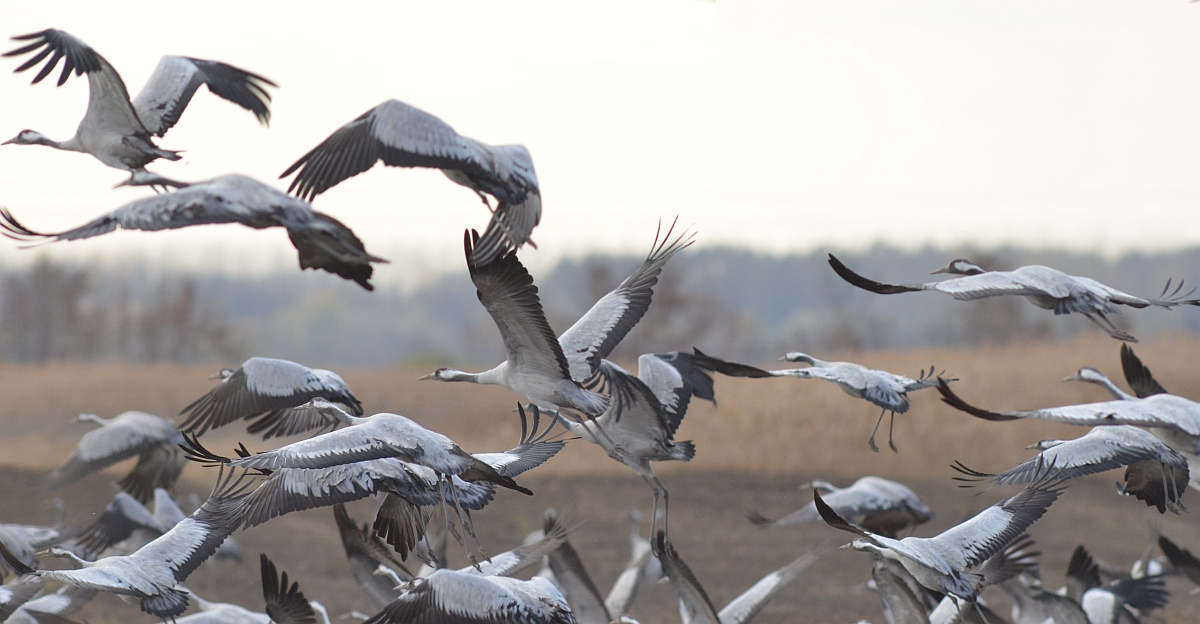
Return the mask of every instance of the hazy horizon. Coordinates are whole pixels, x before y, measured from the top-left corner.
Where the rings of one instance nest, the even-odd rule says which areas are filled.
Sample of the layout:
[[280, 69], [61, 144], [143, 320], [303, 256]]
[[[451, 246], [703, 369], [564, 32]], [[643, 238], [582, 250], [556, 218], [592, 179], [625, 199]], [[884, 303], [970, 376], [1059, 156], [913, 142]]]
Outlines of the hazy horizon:
[[[440, 116], [463, 134], [491, 143], [524, 142], [533, 154], [544, 196], [545, 216], [522, 260], [543, 268], [591, 253], [641, 253], [659, 220], [676, 216], [699, 231], [697, 247], [743, 247], [777, 256], [820, 249], [863, 249], [882, 243], [913, 250], [927, 245], [1056, 249], [1103, 253], [1170, 251], [1200, 245], [1200, 223], [1191, 217], [1200, 201], [1200, 122], [1194, 112], [1200, 96], [1200, 6], [1181, 1], [966, 4], [944, 1], [813, 3], [679, 0], [561, 3], [538, 0], [503, 4], [466, 0], [449, 4], [348, 2], [337, 12], [282, 11], [267, 5], [215, 1], [201, 11], [166, 3], [150, 14], [123, 3], [19, 4], [0, 8], [8, 36], [56, 27], [82, 38], [113, 63], [135, 94], [162, 54], [182, 54], [231, 62], [276, 80], [271, 128], [263, 128], [246, 112], [201, 90], [161, 146], [184, 150], [183, 161], [150, 166], [164, 175], [192, 180], [238, 171], [285, 189], [277, 176], [286, 166], [341, 125], [387, 98], [400, 99]], [[488, 214], [473, 194], [434, 172], [379, 167], [343, 183], [314, 202], [358, 232], [371, 252], [394, 261], [377, 269], [380, 283], [398, 283], [461, 266], [461, 230], [485, 226]], [[86, 156], [32, 146], [0, 146], [0, 202], [35, 230], [71, 228], [151, 191], [109, 188], [127, 176]], [[137, 257], [148, 263], [255, 273], [296, 262], [284, 234], [228, 226], [167, 233], [118, 234], [44, 249], [52, 257], [102, 263]], [[21, 60], [0, 58], [0, 141], [30, 127], [60, 140], [69, 137], [86, 107], [87, 80], [29, 85], [34, 71], [13, 75]], [[28, 263], [14, 245], [0, 240], [0, 261]]]

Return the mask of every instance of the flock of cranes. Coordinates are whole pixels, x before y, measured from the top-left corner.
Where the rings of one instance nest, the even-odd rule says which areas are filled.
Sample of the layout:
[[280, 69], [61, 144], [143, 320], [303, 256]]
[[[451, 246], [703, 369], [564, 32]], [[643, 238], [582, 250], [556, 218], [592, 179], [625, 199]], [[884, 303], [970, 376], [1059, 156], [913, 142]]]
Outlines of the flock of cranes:
[[[1013, 622], [1042, 624], [1133, 622], [1167, 603], [1161, 575], [1178, 572], [1200, 583], [1200, 561], [1164, 537], [1158, 541], [1166, 561], [1147, 556], [1132, 573], [1105, 571], [1082, 549], [1072, 559], [1066, 593], [1045, 591], [1028, 531], [1078, 477], [1119, 468], [1127, 470], [1119, 491], [1163, 512], [1183, 513], [1186, 488], [1200, 489], [1200, 403], [1167, 393], [1126, 343], [1120, 349], [1129, 395], [1093, 367], [1068, 378], [1104, 386], [1115, 398], [1103, 403], [996, 412], [970, 405], [949, 387], [955, 379], [931, 367], [914, 378], [796, 352], [780, 358], [806, 367], [769, 370], [716, 358], [696, 348], [640, 355], [636, 375], [607, 358], [649, 310], [658, 279], [670, 259], [693, 243], [694, 233], [660, 228], [643, 263], [561, 335], [546, 320], [533, 278], [517, 257], [541, 219], [541, 196], [531, 154], [521, 145], [492, 146], [460, 135], [440, 118], [390, 99], [336, 130], [279, 176], [294, 176], [286, 193], [236, 173], [196, 184], [169, 179], [144, 169], [156, 159], [178, 160], [179, 154], [154, 143], [175, 124], [200, 85], [254, 114], [264, 125], [270, 118], [270, 79], [218, 61], [165, 56], [141, 92], [131, 99], [117, 71], [84, 41], [59, 30], [14, 37], [23, 44], [3, 56], [28, 56], [17, 73], [42, 65], [32, 82], [39, 83], [63, 64], [58, 84], [86, 73], [90, 90], [89, 106], [73, 138], [58, 142], [27, 129], [6, 143], [84, 152], [131, 175], [123, 184], [150, 186], [165, 191], [131, 202], [77, 229], [41, 234], [0, 209], [0, 226], [7, 237], [26, 242], [84, 239], [122, 228], [150, 231], [219, 223], [286, 228], [303, 268], [323, 269], [371, 290], [372, 264], [379, 262], [345, 224], [312, 208], [311, 201], [330, 188], [383, 162], [387, 166], [436, 168], [476, 193], [493, 215], [484, 232], [464, 231], [465, 263], [481, 304], [494, 321], [507, 354], [503, 363], [478, 374], [442, 367], [420, 379], [504, 386], [519, 396], [520, 439], [509, 451], [475, 452], [403, 415], [368, 412], [340, 374], [261, 356], [219, 372], [213, 389], [182, 409], [179, 422], [133, 410], [109, 419], [86, 413], [78, 418], [98, 425], [39, 487], [51, 492], [129, 458], [139, 458], [110, 505], [87, 528], [0, 525], [0, 557], [16, 579], [0, 587], [0, 622], [64, 623], [98, 592], [114, 593], [164, 621], [314, 623], [329, 616], [261, 554], [265, 613], [202, 599], [183, 584], [210, 557], [242, 557], [231, 535], [296, 511], [330, 507], [352, 572], [376, 612], [352, 614], [372, 624], [413, 622], [554, 624], [627, 622], [639, 585], [664, 578], [677, 590], [683, 623], [746, 624], [774, 596], [820, 559], [823, 548], [803, 554], [718, 610], [670, 540], [669, 494], [652, 463], [692, 460], [697, 446], [674, 438], [693, 398], [715, 402], [714, 377], [823, 379], [882, 410], [867, 445], [872, 451], [884, 415], [909, 412], [911, 392], [935, 387], [948, 405], [987, 421], [1041, 419], [1093, 427], [1075, 440], [1041, 440], [1036, 457], [995, 474], [956, 464], [963, 487], [1021, 485], [1025, 488], [934, 537], [901, 536], [933, 518], [935, 512], [904, 484], [869, 475], [844, 488], [813, 480], [813, 502], [775, 521], [752, 513], [750, 521], [767, 528], [821, 522], [856, 536], [845, 548], [871, 554], [871, 581], [889, 624], [1006, 620], [986, 606], [980, 592], [995, 584], [1013, 597]], [[543, 528], [512, 551], [490, 555], [471, 518], [499, 496], [535, 494], [517, 479], [556, 457], [574, 439], [595, 444], [647, 482], [654, 498], [649, 540], [633, 528], [629, 565], [603, 598], [568, 539], [575, 526], [548, 512]], [[935, 289], [961, 300], [1017, 295], [1057, 314], [1081, 313], [1120, 341], [1137, 342], [1112, 321], [1119, 308], [1200, 306], [1200, 301], [1169, 281], [1158, 298], [1143, 298], [1042, 266], [989, 272], [961, 258], [934, 272], [962, 276], [932, 283], [889, 285], [864, 278], [830, 255], [831, 269], [854, 286], [882, 295]], [[249, 436], [304, 438], [255, 454], [240, 444], [229, 457], [205, 447], [201, 436], [242, 420]], [[188, 516], [170, 494], [189, 460], [214, 469], [212, 493]], [[370, 497], [377, 501], [374, 521], [360, 527], [344, 505]], [[458, 542], [471, 565], [452, 570], [446, 562], [447, 542]], [[45, 557], [66, 558], [68, 569], [42, 567]], [[538, 564], [542, 569], [528, 581], [510, 576]], [[49, 580], [63, 588], [39, 598]]]

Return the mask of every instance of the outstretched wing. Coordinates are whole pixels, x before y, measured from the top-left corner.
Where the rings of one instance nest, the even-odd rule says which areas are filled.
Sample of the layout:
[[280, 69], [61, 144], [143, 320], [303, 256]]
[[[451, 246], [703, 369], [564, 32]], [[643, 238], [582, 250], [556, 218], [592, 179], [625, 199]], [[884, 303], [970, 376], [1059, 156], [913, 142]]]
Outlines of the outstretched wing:
[[615, 289], [603, 297], [558, 339], [569, 365], [571, 378], [581, 382], [591, 376], [599, 366], [600, 360], [606, 358], [642, 318], [650, 306], [654, 287], [665, 263], [676, 253], [692, 244], [694, 235], [686, 231], [672, 241], [671, 237], [675, 222], [660, 240], [658, 233], [650, 253], [640, 266]]
[[402, 579], [410, 580], [414, 577], [403, 565], [392, 557], [384, 543], [365, 525], [359, 527], [349, 515], [344, 505], [338, 504], [333, 507], [335, 519], [347, 558], [355, 579], [377, 608], [383, 609], [400, 594], [394, 588], [394, 583], [386, 577], [374, 574], [379, 565], [385, 565], [397, 572]]
[[783, 567], [767, 575], [730, 602], [717, 613], [720, 624], [745, 624], [755, 617], [771, 599], [817, 561], [820, 555], [815, 550], [804, 554]]
[[125, 492], [120, 492], [93, 523], [76, 539], [81, 548], [88, 554], [98, 554], [115, 544], [129, 538], [135, 530], [140, 529], [152, 532], [157, 536], [168, 530], [141, 503]]
[[638, 377], [653, 393], [671, 422], [670, 433], [674, 433], [684, 416], [693, 396], [716, 403], [712, 373], [716, 372], [729, 376], [759, 378], [771, 377], [770, 372], [750, 366], [726, 361], [706, 355], [695, 347], [692, 353], [678, 351], [656, 354], [642, 354], [638, 360]]
[[1187, 424], [1171, 417], [1172, 415], [1131, 400], [1119, 400], [1023, 411], [991, 412], [968, 404], [951, 390], [945, 380], [939, 380], [938, 388], [943, 397], [943, 401], [955, 408], [982, 419], [996, 421], [1008, 421], [1023, 418], [1029, 418], [1089, 426], [1131, 425], [1145, 427], [1156, 427], [1186, 430], [1192, 428]]
[[[355, 415], [362, 415], [362, 406], [340, 377], [328, 371], [315, 370], [288, 360], [255, 357], [248, 360], [240, 368], [205, 395], [181, 410], [187, 417], [180, 426], [181, 430], [203, 435], [208, 429], [222, 426], [243, 418], [247, 419], [262, 415], [264, 419], [254, 424], [260, 428], [279, 424], [280, 419], [298, 419], [311, 428], [328, 426], [330, 418], [320, 410], [291, 410], [319, 397], [348, 406]], [[298, 433], [308, 429], [287, 427], [287, 433]]]
[[1138, 398], [1144, 398], [1158, 394], [1169, 394], [1167, 390], [1154, 378], [1151, 372], [1141, 361], [1127, 344], [1122, 344], [1120, 355], [1124, 374], [1127, 382]]
[[477, 290], [477, 296], [499, 329], [506, 351], [510, 367], [532, 371], [553, 379], [571, 380], [572, 376], [562, 348], [546, 318], [532, 277], [514, 253], [508, 253], [487, 266], [477, 265], [473, 260], [474, 249], [478, 241], [478, 234], [472, 230], [464, 234], [464, 247], [472, 280]]
[[298, 582], [292, 582], [289, 587], [287, 571], [277, 575], [275, 564], [263, 552], [260, 556], [260, 562], [263, 594], [266, 606], [266, 612], [270, 617], [271, 621], [277, 624], [316, 624], [317, 620], [316, 615], [304, 594], [299, 590]]
[[199, 86], [205, 84], [212, 93], [250, 111], [265, 125], [270, 119], [269, 103], [271, 99], [265, 87], [278, 87], [275, 83], [261, 76], [221, 62], [178, 56], [164, 56], [147, 82], [132, 103], [138, 117], [147, 130], [160, 137], [176, 124]]
[[[47, 476], [47, 485], [52, 489], [63, 487], [85, 476], [128, 458], [154, 452], [160, 446], [171, 446], [174, 440], [164, 435], [164, 427], [147, 427], [144, 419], [129, 419], [117, 418], [110, 423], [84, 435], [63, 467]], [[171, 450], [162, 450], [163, 458], [171, 456]], [[141, 496], [143, 502], [150, 497]]]
[[245, 499], [251, 484], [244, 472], [232, 470], [226, 475], [220, 475], [210, 497], [194, 513], [161, 536], [131, 555], [131, 559], [142, 561], [149, 567], [167, 566], [177, 583], [181, 583], [200, 565], [215, 553], [221, 544], [241, 523], [245, 507]]
[[655, 538], [655, 553], [661, 563], [663, 571], [674, 587], [679, 598], [681, 614], [686, 612], [692, 624], [722, 624], [722, 621], [703, 587], [690, 569], [679, 556], [671, 542], [666, 539], [663, 532], [659, 531]]
[[481, 153], [476, 142], [465, 139], [438, 117], [396, 100], [387, 100], [340, 128], [290, 166], [279, 178], [297, 174], [287, 189], [299, 197], [311, 200], [342, 181], [368, 170], [380, 159], [388, 166], [437, 168], [463, 171], [471, 176], [484, 177], [490, 175], [485, 153]]
[[1059, 470], [1059, 478], [1071, 479], [1123, 467], [1145, 460], [1168, 460], [1174, 468], [1187, 469], [1186, 459], [1144, 430], [1129, 426], [1112, 426], [1108, 427], [1096, 427], [1083, 436], [1054, 446], [1012, 468], [996, 474], [979, 473], [960, 464], [953, 466], [965, 477], [955, 477], [956, 480], [971, 484], [984, 481], [997, 485], [1026, 484], [1035, 479], [1042, 465], [1052, 465]]
[[55, 68], [60, 60], [64, 60], [63, 70], [58, 80], [58, 86], [64, 84], [72, 72], [78, 75], [87, 74], [89, 82], [89, 102], [84, 121], [102, 125], [107, 129], [126, 135], [142, 135], [148, 138], [149, 134], [132, 105], [125, 85], [116, 70], [97, 52], [81, 40], [63, 31], [51, 29], [12, 38], [15, 40], [33, 42], [3, 54], [7, 57], [22, 55], [43, 48], [14, 71], [19, 72], [27, 70], [53, 54], [33, 80], [34, 85], [47, 77]]
[[999, 552], [1029, 528], [1050, 506], [1067, 487], [1054, 468], [1044, 463], [1037, 479], [1016, 495], [984, 510], [972, 518], [932, 538], [907, 538], [921, 541], [935, 547], [940, 555], [961, 570], [979, 565]]
[[475, 453], [474, 457], [495, 469], [501, 475], [507, 477], [515, 477], [544, 463], [559, 452], [566, 445], [565, 441], [547, 438], [557, 420], [552, 418], [549, 426], [540, 432], [540, 409], [535, 405], [531, 405], [533, 420], [532, 428], [528, 426], [528, 421], [524, 407], [518, 404], [518, 410], [521, 418], [522, 434], [518, 445], [512, 449], [499, 453]]

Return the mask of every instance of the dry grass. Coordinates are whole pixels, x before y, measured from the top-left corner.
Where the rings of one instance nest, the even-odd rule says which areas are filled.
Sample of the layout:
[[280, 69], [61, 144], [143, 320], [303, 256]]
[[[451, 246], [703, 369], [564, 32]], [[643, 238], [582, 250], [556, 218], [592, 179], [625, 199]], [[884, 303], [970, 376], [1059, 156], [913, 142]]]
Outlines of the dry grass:
[[[878, 439], [885, 452], [871, 454], [865, 444], [878, 413], [870, 404], [848, 397], [829, 382], [785, 378], [765, 380], [718, 378], [718, 406], [695, 400], [676, 438], [695, 440], [699, 453], [691, 464], [660, 463], [663, 473], [681, 470], [729, 470], [800, 475], [847, 471], [884, 474], [899, 478], [942, 472], [955, 458], [995, 468], [1026, 457], [1023, 447], [1045, 437], [1074, 437], [1079, 429], [1039, 422], [991, 423], [971, 418], [943, 404], [933, 389], [912, 394], [913, 409], [896, 417], [895, 437], [900, 453], [886, 451], [886, 421]], [[132, 408], [170, 417], [212, 387], [210, 367], [111, 364], [0, 366], [0, 416], [7, 431], [0, 447], [6, 465], [46, 469], [58, 465], [89, 426], [74, 421], [81, 411], [111, 416]], [[991, 409], [1030, 408], [1106, 399], [1105, 391], [1087, 384], [1057, 382], [1083, 365], [1093, 365], [1120, 381], [1118, 343], [1095, 335], [1064, 344], [1025, 343], [977, 350], [928, 350], [858, 354], [816, 354], [829, 359], [852, 359], [871, 366], [915, 376], [922, 367], [934, 364], [960, 379], [954, 389], [969, 402]], [[342, 373], [369, 413], [398, 412], [446, 434], [473, 451], [509, 448], [519, 435], [515, 395], [503, 388], [415, 381], [426, 369], [398, 367], [379, 370], [349, 370]], [[1136, 348], [1166, 388], [1185, 396], [1200, 397], [1200, 379], [1190, 369], [1200, 342], [1191, 337], [1163, 338]], [[625, 469], [591, 445], [575, 444], [538, 472], [549, 474], [623, 474]], [[217, 431], [214, 446], [245, 437], [233, 426]], [[775, 362], [757, 362], [763, 366], [782, 367]]]
[[[699, 453], [691, 464], [668, 462], [658, 468], [672, 491], [672, 536], [719, 606], [767, 572], [823, 541], [839, 543], [842, 537], [819, 525], [792, 531], [758, 531], [743, 520], [745, 509], [756, 506], [769, 515], [784, 513], [802, 502], [793, 484], [818, 476], [844, 483], [867, 473], [908, 481], [940, 514], [920, 535], [934, 534], [1004, 495], [996, 491], [974, 496], [951, 486], [949, 464], [956, 459], [983, 470], [1002, 469], [1030, 456], [1023, 447], [1042, 438], [1078, 436], [1080, 429], [1035, 422], [988, 423], [951, 410], [930, 390], [913, 394], [913, 410], [897, 417], [895, 437], [900, 453], [871, 453], [865, 443], [879, 412], [822, 381], [719, 379], [718, 406], [695, 402], [677, 437], [695, 440]], [[10, 482], [60, 465], [87, 426], [74, 422], [74, 415], [88, 410], [108, 417], [130, 408], [171, 416], [211, 387], [209, 367], [106, 365], [0, 366], [1, 415], [7, 432], [0, 442], [0, 466], [8, 466]], [[592, 446], [576, 442], [548, 464], [522, 479], [538, 494], [531, 499], [506, 493], [478, 517], [485, 545], [495, 552], [512, 546], [537, 523], [541, 508], [552, 505], [571, 510], [587, 522], [582, 533], [573, 538], [601, 588], [612, 582], [627, 557], [625, 511], [632, 507], [648, 508], [651, 496], [640, 480]], [[1056, 381], [1084, 365], [1093, 365], [1119, 380], [1118, 342], [1092, 335], [1067, 344], [1023, 344], [983, 349], [814, 355], [855, 361], [911, 375], [932, 363], [961, 378], [955, 389], [969, 402], [996, 409], [1048, 406], [1106, 398], [1101, 388]], [[369, 412], [398, 411], [452, 437], [472, 451], [509, 448], [519, 435], [514, 395], [505, 389], [415, 381], [427, 369], [345, 370], [343, 374]], [[1195, 552], [1190, 516], [1164, 516], [1111, 492], [1115, 472], [1078, 483], [1035, 529], [1050, 584], [1060, 580], [1067, 555], [1076, 542], [1088, 543], [1100, 557], [1123, 563], [1138, 554], [1150, 529], [1160, 526]], [[292, 515], [238, 536], [251, 557], [260, 550], [270, 553], [304, 585], [310, 596], [323, 600], [337, 613], [366, 606], [347, 571], [327, 509]], [[864, 555], [834, 552], [760, 616], [759, 622], [880, 620], [878, 600], [860, 587], [869, 567]], [[1182, 336], [1136, 346], [1139, 354], [1167, 389], [1200, 399], [1200, 378], [1190, 368], [1200, 340]], [[211, 579], [203, 569], [191, 585], [221, 600], [238, 600], [254, 609], [256, 565], [252, 560]], [[47, 522], [47, 512], [12, 486], [0, 484], [0, 522]], [[95, 513], [113, 493], [96, 477], [64, 492], [73, 515]], [[644, 622], [676, 622], [669, 590], [660, 587], [633, 613]], [[132, 608], [110, 600], [85, 613], [90, 622], [149, 621]], [[1167, 616], [1170, 621], [1193, 619], [1198, 609], [1175, 584], [1176, 600]], [[211, 474], [189, 466], [184, 489], [204, 493], [211, 485]], [[225, 450], [245, 434], [230, 426], [211, 438], [212, 448]]]

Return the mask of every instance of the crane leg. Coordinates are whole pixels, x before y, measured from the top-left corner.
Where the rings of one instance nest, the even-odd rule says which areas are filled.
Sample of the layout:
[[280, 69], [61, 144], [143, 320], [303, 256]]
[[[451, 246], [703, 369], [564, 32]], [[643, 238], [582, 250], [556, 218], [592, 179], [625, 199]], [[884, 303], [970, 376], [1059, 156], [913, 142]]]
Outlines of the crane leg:
[[[490, 561], [490, 558], [481, 544], [474, 529], [473, 524], [469, 519], [469, 512], [464, 518], [464, 512], [457, 496], [457, 490], [454, 486], [451, 478], [447, 478], [447, 482], [453, 498], [455, 507], [459, 516], [459, 520], [463, 527], [464, 536], [469, 535], [473, 540], [479, 552], [486, 560]], [[476, 569], [479, 569], [479, 565], [471, 555], [469, 547], [464, 538], [463, 545], [467, 552], [468, 559], [471, 560]]]
[[649, 469], [642, 473], [643, 478], [654, 492], [655, 497], [654, 502], [651, 531], [650, 535], [653, 539], [657, 535], [659, 500], [661, 496], [663, 503], [663, 526], [662, 530], [664, 538], [669, 537], [669, 492], [654, 473], [652, 469]]
[[881, 412], [876, 424], [868, 441], [869, 446], [873, 452], [879, 452], [879, 449], [875, 442], [875, 438], [876, 434], [884, 416], [888, 411], [885, 407]]
[[893, 441], [893, 433], [894, 425], [895, 411], [893, 410], [891, 414], [889, 425], [889, 441], [888, 439], [889, 446], [893, 452], [899, 452]]
[[654, 494], [654, 501], [652, 511], [652, 521], [650, 530], [651, 542], [655, 543], [658, 519], [658, 513], [660, 494], [660, 489], [648, 475], [642, 473], [643, 480], [651, 487]]

